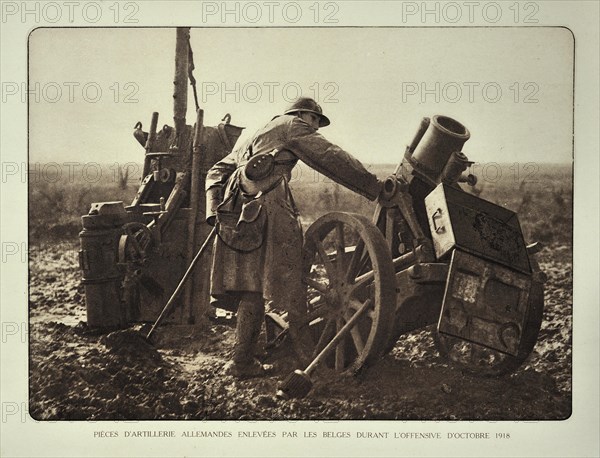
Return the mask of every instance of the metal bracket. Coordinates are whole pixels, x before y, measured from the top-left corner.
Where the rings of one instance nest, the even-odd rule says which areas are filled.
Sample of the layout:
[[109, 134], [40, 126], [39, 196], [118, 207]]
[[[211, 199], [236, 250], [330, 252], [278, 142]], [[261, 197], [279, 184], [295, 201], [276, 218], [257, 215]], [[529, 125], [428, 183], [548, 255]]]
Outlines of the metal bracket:
[[445, 232], [445, 227], [444, 225], [438, 226], [437, 224], [437, 220], [442, 218], [442, 210], [441, 208], [437, 208], [435, 212], [433, 213], [432, 217], [432, 221], [433, 227], [435, 232], [439, 234]]

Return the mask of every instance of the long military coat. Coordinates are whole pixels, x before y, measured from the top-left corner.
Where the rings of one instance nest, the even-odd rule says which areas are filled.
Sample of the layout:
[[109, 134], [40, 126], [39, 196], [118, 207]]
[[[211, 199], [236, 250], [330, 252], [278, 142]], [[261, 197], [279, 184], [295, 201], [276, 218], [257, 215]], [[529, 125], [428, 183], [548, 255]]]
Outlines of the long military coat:
[[274, 118], [253, 136], [210, 169], [206, 179], [207, 201], [207, 216], [219, 200], [231, 202], [232, 192], [240, 202], [233, 202], [240, 208], [242, 204], [253, 198], [239, 193], [240, 174], [251, 156], [277, 149], [288, 159], [275, 166], [274, 173], [283, 177], [274, 188], [258, 197], [266, 216], [265, 240], [261, 247], [249, 252], [242, 252], [231, 249], [218, 236], [215, 240], [211, 278], [211, 295], [217, 298], [245, 291], [260, 292], [265, 300], [270, 300], [293, 315], [305, 307], [301, 284], [302, 250], [302, 231], [297, 211], [287, 185], [293, 168], [299, 160], [338, 183], [372, 200], [376, 199], [381, 189], [381, 182], [351, 155], [327, 140], [307, 123], [297, 116], [283, 115]]

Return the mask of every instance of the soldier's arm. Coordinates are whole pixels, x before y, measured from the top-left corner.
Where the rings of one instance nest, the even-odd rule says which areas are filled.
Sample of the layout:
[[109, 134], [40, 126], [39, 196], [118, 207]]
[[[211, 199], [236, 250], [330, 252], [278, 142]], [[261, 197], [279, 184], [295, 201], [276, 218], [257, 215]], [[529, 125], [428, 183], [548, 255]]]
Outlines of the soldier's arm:
[[364, 196], [371, 200], [375, 200], [382, 189], [382, 182], [365, 168], [362, 163], [338, 146], [330, 142], [307, 123], [296, 117], [291, 122], [285, 147], [291, 151], [306, 164], [329, 178], [355, 192]]
[[214, 225], [217, 206], [221, 203], [223, 196], [223, 191], [228, 179], [237, 168], [237, 152], [234, 151], [220, 161], [214, 164], [209, 170], [207, 174], [205, 183], [206, 195], [206, 220], [209, 224]]

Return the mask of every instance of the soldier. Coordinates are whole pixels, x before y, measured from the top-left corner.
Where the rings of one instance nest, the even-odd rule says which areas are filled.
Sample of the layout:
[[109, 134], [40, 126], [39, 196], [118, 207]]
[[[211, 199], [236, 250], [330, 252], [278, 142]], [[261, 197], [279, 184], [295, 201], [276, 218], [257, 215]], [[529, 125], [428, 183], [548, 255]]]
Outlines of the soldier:
[[331, 124], [319, 105], [311, 98], [301, 97], [282, 115], [276, 116], [252, 137], [211, 168], [206, 179], [207, 207], [207, 222], [212, 225], [217, 224], [218, 236], [215, 241], [211, 280], [211, 294], [216, 300], [234, 296], [237, 302], [236, 340], [233, 351], [233, 358], [226, 367], [227, 372], [237, 377], [257, 377], [269, 370], [254, 357], [264, 315], [264, 302], [271, 301], [287, 311], [291, 337], [299, 357], [306, 359], [308, 352], [306, 326], [301, 322], [306, 312], [305, 289], [301, 284], [302, 248], [303, 238], [299, 215], [288, 185], [292, 169], [299, 160], [338, 183], [372, 200], [377, 198], [382, 188], [382, 182], [351, 155], [324, 138], [316, 130]]

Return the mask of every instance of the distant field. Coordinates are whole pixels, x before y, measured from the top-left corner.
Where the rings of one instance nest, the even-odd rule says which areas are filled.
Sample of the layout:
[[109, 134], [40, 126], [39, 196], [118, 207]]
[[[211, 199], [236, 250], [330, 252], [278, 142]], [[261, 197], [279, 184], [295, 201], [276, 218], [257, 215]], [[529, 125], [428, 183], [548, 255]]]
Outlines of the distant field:
[[[467, 191], [517, 212], [527, 241], [555, 242], [570, 245], [572, 237], [572, 168], [570, 164], [506, 164], [489, 163], [473, 165], [472, 171], [480, 180], [474, 188], [464, 187]], [[64, 239], [76, 238], [81, 226], [80, 216], [88, 212], [91, 202], [97, 202], [121, 200], [130, 203], [139, 187], [140, 164], [129, 164], [129, 175], [124, 168], [113, 165], [98, 166], [83, 173], [53, 166], [36, 164], [38, 173], [30, 176], [29, 191], [29, 236], [34, 240], [50, 237]], [[374, 204], [337, 184], [300, 163], [294, 171], [291, 185], [304, 222], [308, 224], [320, 216], [332, 210], [357, 212], [369, 216], [373, 213]], [[383, 178], [394, 172], [395, 164], [368, 166], [372, 172]]]

